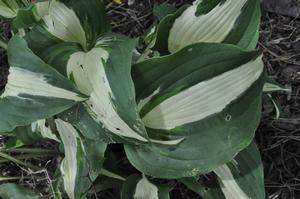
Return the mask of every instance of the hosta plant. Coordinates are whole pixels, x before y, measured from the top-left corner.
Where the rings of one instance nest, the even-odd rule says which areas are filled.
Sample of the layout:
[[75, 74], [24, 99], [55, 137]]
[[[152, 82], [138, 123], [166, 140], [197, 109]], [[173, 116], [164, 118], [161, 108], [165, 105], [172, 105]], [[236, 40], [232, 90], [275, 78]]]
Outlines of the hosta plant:
[[[260, 120], [263, 89], [271, 91], [276, 85], [269, 83], [265, 86], [265, 75], [261, 52], [256, 49], [259, 34], [260, 14], [260, 0], [197, 0], [191, 5], [186, 5], [177, 9], [165, 4], [155, 8], [155, 12], [159, 19], [148, 33], [134, 39], [112, 32], [109, 21], [106, 16], [103, 2], [99, 0], [46, 0], [34, 1], [0, 0], [0, 11], [1, 17], [11, 24], [13, 35], [8, 44], [7, 50], [9, 66], [8, 81], [0, 97], [0, 132], [10, 137], [1, 150], [3, 159], [8, 158], [18, 164], [26, 163], [12, 157], [9, 152], [17, 149], [21, 151], [26, 145], [51, 140], [59, 145], [56, 170], [47, 198], [69, 198], [73, 199], [92, 198], [99, 192], [114, 188], [115, 198], [154, 199], [162, 199], [169, 198], [169, 193], [174, 187], [158, 179], [176, 180], [184, 184], [204, 198], [221, 199], [264, 199], [263, 173], [261, 159], [253, 138]], [[28, 198], [40, 198], [40, 195], [14, 184], [7, 183], [0, 185], [0, 196], [4, 198], [22, 198], [18, 194]], [[199, 176], [211, 173], [215, 179], [210, 187], [198, 181]], [[133, 173], [125, 172], [118, 158], [131, 163]], [[119, 150], [120, 146], [124, 147], [125, 153], [116, 154], [115, 145]]]

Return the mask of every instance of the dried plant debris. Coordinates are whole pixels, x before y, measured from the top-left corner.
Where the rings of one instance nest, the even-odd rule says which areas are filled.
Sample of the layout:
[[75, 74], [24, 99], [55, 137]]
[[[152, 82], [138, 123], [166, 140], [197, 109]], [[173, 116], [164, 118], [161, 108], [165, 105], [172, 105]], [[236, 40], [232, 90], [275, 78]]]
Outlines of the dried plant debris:
[[153, 8], [156, 4], [165, 3], [163, 2], [169, 3], [177, 7], [178, 7], [186, 3], [191, 3], [191, 0], [169, 0], [165, 1], [161, 0], [141, 0], [143, 1], [138, 0], [120, 1], [121, 4], [119, 4], [114, 1], [105, 0], [107, 6], [108, 14], [112, 21], [112, 27], [114, 31], [133, 37], [139, 36], [150, 27], [154, 20], [153, 12]]
[[265, 10], [276, 13], [289, 16], [296, 17], [300, 15], [300, 1], [298, 0], [263, 0], [262, 3]]
[[265, 170], [265, 183], [269, 199], [281, 198], [284, 199], [293, 199], [300, 198], [300, 186], [299, 182], [300, 176], [300, 88], [300, 19], [271, 13], [265, 12], [263, 16], [261, 31], [261, 37], [260, 46], [264, 51], [264, 61], [269, 75], [274, 79], [283, 85], [292, 89], [292, 93], [286, 92], [272, 94], [273, 99], [277, 104], [281, 113], [279, 120], [274, 119], [275, 115], [275, 109], [270, 100], [266, 99], [264, 103], [264, 110], [263, 119], [257, 134], [257, 139], [262, 153]]
[[[3, 88], [6, 82], [7, 77], [8, 73], [8, 69], [7, 58], [6, 53], [4, 49], [0, 48], [0, 89]], [[3, 39], [6, 40], [9, 38], [10, 38], [11, 34], [9, 25], [6, 23], [4, 23], [0, 18], [0, 34]]]

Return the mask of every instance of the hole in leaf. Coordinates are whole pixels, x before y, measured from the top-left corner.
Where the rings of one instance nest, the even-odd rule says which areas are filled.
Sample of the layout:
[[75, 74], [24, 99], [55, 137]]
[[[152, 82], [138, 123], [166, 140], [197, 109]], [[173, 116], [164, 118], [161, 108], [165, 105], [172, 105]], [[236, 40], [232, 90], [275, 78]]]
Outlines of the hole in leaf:
[[232, 116], [228, 114], [229, 115], [226, 115], [225, 119], [228, 123], [232, 118]]

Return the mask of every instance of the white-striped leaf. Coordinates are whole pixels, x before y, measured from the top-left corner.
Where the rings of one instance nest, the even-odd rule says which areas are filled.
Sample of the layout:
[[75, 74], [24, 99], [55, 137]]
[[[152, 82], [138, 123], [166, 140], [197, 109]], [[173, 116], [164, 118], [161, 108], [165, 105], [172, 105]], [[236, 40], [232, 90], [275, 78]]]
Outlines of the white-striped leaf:
[[60, 142], [60, 141], [54, 133], [51, 128], [49, 124], [46, 123], [46, 119], [42, 119], [32, 123], [31, 126], [31, 131], [34, 132], [39, 132], [43, 138], [51, 139], [54, 140], [58, 142]]
[[41, 19], [45, 16], [49, 14], [50, 2], [50, 0], [44, 0], [46, 1], [41, 1], [34, 3], [35, 9], [34, 16], [35, 14], [36, 19], [40, 20]]
[[26, 38], [34, 52], [39, 53], [43, 52], [46, 49], [58, 43], [65, 42], [74, 42], [80, 44], [81, 48], [87, 51], [94, 47], [97, 39], [102, 35], [107, 32], [110, 28], [102, 1], [96, 0], [75, 0], [65, 1], [51, 0], [49, 6], [48, 15], [44, 15], [47, 13], [46, 4], [36, 6], [36, 16], [39, 17], [42, 15], [43, 22], [32, 29], [26, 36]]
[[64, 3], [55, 0], [50, 2], [49, 11], [49, 15], [47, 15], [43, 17], [43, 21], [45, 22], [45, 29], [54, 36], [62, 40], [62, 41], [73, 42], [81, 44], [83, 48], [86, 48], [87, 43], [86, 39], [86, 35], [84, 30], [79, 19], [76, 14], [75, 11], [67, 7]]
[[243, 191], [234, 178], [229, 167], [225, 164], [226, 165], [221, 166], [214, 170], [214, 171], [217, 175], [218, 176], [220, 185], [224, 195], [225, 195], [225, 198], [232, 199], [250, 199], [250, 197], [246, 195], [247, 194]]
[[10, 138], [10, 141], [8, 141], [8, 146], [11, 146], [11, 143], [15, 143], [15, 146], [13, 147], [19, 147], [25, 145], [33, 144], [42, 140], [43, 138], [40, 132], [34, 131], [32, 130], [31, 125], [26, 125], [28, 126], [20, 126], [15, 128], [15, 129], [10, 133], [14, 135], [14, 137]]
[[169, 194], [171, 187], [166, 185], [156, 185], [152, 183], [144, 176], [141, 179], [141, 176], [137, 174], [133, 174], [127, 178], [122, 187], [121, 194], [121, 199], [170, 199]]
[[159, 199], [158, 194], [158, 188], [147, 179], [145, 175], [143, 175], [142, 179], [139, 180], [136, 186], [133, 198], [136, 199]]
[[184, 7], [177, 11], [175, 14], [169, 15], [159, 25], [156, 44], [154, 48], [159, 50], [163, 53], [169, 52], [173, 53], [191, 44], [202, 42], [223, 42], [237, 45], [245, 49], [255, 49], [258, 40], [260, 17], [260, 0], [239, 0], [241, 1], [229, 0], [224, 1], [219, 0], [209, 1], [204, 0], [202, 1], [195, 1], [193, 5], [188, 7]]
[[196, 11], [195, 14], [197, 16], [203, 15], [208, 13], [213, 10], [216, 6], [219, 6], [227, 0], [197, 0], [193, 3], [197, 5]]
[[48, 122], [51, 120], [46, 121], [46, 119], [42, 119], [37, 121], [36, 121], [31, 124], [26, 126], [22, 126], [15, 128], [12, 134], [14, 134], [16, 138], [20, 140], [24, 145], [27, 144], [33, 144], [44, 139], [50, 139], [60, 142], [60, 141], [52, 131], [51, 126], [53, 125]]
[[96, 140], [82, 139], [75, 128], [71, 124], [60, 119], [56, 119], [55, 122], [62, 141], [64, 147], [65, 157], [62, 162], [61, 167], [61, 172], [63, 176], [64, 182], [64, 188], [66, 192], [71, 199], [76, 198], [80, 198], [84, 196], [91, 187], [93, 181], [97, 178], [100, 173], [101, 168], [104, 161], [104, 153], [106, 149], [107, 145], [100, 140], [94, 139]]
[[0, 0], [0, 16], [4, 17], [5, 18], [13, 18], [17, 16], [17, 11], [18, 13], [19, 6], [16, 0]]
[[64, 148], [65, 157], [62, 162], [61, 167], [61, 171], [63, 176], [64, 182], [64, 188], [70, 199], [75, 199], [75, 189], [77, 173], [78, 168], [77, 167], [77, 152], [78, 144], [80, 145], [80, 143], [78, 143], [78, 136], [76, 129], [70, 124], [59, 119], [58, 118], [55, 122], [63, 144]]
[[198, 184], [197, 178], [188, 178], [180, 179], [179, 181], [185, 184], [189, 188], [200, 195], [204, 199], [265, 199], [264, 181], [263, 168], [259, 152], [257, 148], [254, 143], [253, 143], [237, 155], [234, 160], [229, 163], [225, 164], [214, 170], [219, 180], [209, 182], [210, 186], [208, 187], [203, 187], [199, 182]]
[[[96, 121], [100, 123], [111, 132], [122, 137], [131, 138], [145, 142], [147, 139], [145, 138], [146, 134], [144, 127], [135, 108], [136, 106], [135, 100], [134, 87], [130, 76], [131, 60], [131, 56], [135, 45], [135, 41], [122, 41], [120, 40], [118, 45], [116, 42], [112, 43], [110, 47], [103, 47], [107, 44], [100, 45], [87, 52], [78, 52], [71, 55], [67, 65], [67, 74], [69, 78], [73, 80], [78, 87], [80, 91], [91, 97], [84, 103]], [[119, 50], [121, 47], [123, 50]], [[118, 57], [114, 55], [116, 53]]]
[[127, 180], [118, 174], [114, 173], [103, 168], [102, 168], [100, 172], [100, 176], [101, 175], [111, 178], [123, 181], [125, 181]]
[[[118, 137], [124, 139], [132, 139], [144, 142], [148, 142], [146, 131], [139, 115], [135, 99], [135, 94], [134, 85], [131, 76], [131, 66], [133, 50], [137, 41], [128, 39], [124, 37], [112, 36], [114, 37], [103, 38], [99, 41], [96, 47], [87, 52], [79, 51], [75, 49], [73, 45], [59, 45], [52, 47], [48, 56], [44, 58], [49, 63], [56, 65], [60, 65], [67, 77], [75, 83], [81, 92], [90, 97], [84, 104], [85, 107], [96, 122], [115, 136], [108, 137]], [[119, 139], [114, 140], [119, 142]], [[59, 56], [63, 54], [66, 56]]]
[[280, 91], [287, 92], [291, 92], [291, 88], [286, 88], [283, 86], [275, 82], [269, 82], [271, 81], [267, 82], [266, 82], [263, 89], [264, 92], [269, 93]]
[[192, 86], [187, 89], [180, 92], [165, 100], [146, 113], [142, 120], [147, 127], [154, 129], [163, 129], [170, 130], [180, 126], [195, 122], [206, 118], [217, 113], [222, 112], [228, 105], [234, 101], [249, 88], [250, 88], [253, 83], [259, 79], [263, 71], [263, 66], [261, 57], [259, 57], [254, 60], [244, 64], [239, 67], [197, 84]]
[[139, 106], [142, 119], [145, 124], [150, 139], [163, 140], [171, 140], [180, 136], [185, 139], [174, 147], [155, 144], [135, 147], [129, 145], [125, 147], [128, 158], [134, 166], [147, 175], [168, 178], [174, 178], [192, 176], [210, 171], [214, 168], [231, 160], [234, 155], [246, 147], [251, 141], [260, 119], [262, 89], [264, 80], [263, 63], [258, 52], [246, 52], [232, 45], [201, 43], [187, 47], [172, 55], [147, 60], [134, 66], [133, 76], [136, 87]]
[[1, 0], [0, 3], [0, 16], [4, 17], [4, 18], [8, 19], [9, 22], [11, 22], [12, 26], [17, 29], [20, 28], [26, 28], [35, 25], [35, 23], [39, 22], [40, 19], [48, 13], [49, 1], [36, 2], [36, 3], [32, 2], [29, 0]]
[[220, 187], [226, 199], [265, 199], [264, 182], [264, 177], [262, 164], [260, 155], [258, 149], [253, 142], [251, 145], [237, 155], [232, 162], [222, 166], [214, 170], [219, 179]]
[[24, 4], [27, 0], [25, 0], [23, 4], [23, 6], [18, 9], [17, 14], [12, 21], [12, 23], [13, 27], [17, 29], [24, 28], [32, 27], [33, 26], [41, 20], [42, 18], [43, 17], [48, 14], [50, 1], [32, 2], [26, 2], [28, 3]]
[[110, 143], [113, 142], [107, 134], [101, 124], [97, 123], [88, 112], [85, 108], [83, 104], [78, 104], [70, 109], [58, 115], [61, 119], [72, 124], [76, 129], [80, 131], [83, 137], [87, 139], [94, 140], [101, 140], [106, 143]]
[[15, 37], [11, 39], [8, 49], [8, 57], [10, 66], [8, 80], [5, 90], [0, 97], [0, 105], [1, 109], [0, 118], [0, 132], [11, 131], [17, 126], [27, 125], [40, 119], [48, 118], [69, 108], [79, 102], [83, 101], [87, 98], [78, 92], [75, 88], [72, 83], [48, 65], [46, 64], [29, 49], [25, 41], [16, 35]]

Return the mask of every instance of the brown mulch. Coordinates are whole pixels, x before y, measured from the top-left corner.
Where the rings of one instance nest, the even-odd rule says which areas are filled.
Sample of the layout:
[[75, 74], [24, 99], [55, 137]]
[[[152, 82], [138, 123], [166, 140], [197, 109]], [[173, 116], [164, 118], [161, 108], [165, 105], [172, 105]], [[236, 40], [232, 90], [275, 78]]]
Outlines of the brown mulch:
[[261, 151], [263, 159], [265, 171], [265, 185], [269, 198], [295, 199], [300, 198], [300, 36], [300, 18], [291, 17], [265, 12], [264, 12], [261, 29], [260, 47], [264, 50], [264, 57], [265, 65], [268, 71], [269, 76], [287, 87], [293, 88], [291, 93], [284, 92], [272, 94], [273, 98], [277, 103], [281, 111], [281, 116], [277, 121], [275, 118], [275, 111], [271, 101], [267, 99], [264, 102], [263, 118], [257, 133], [257, 142]]
[[[0, 90], [2, 89], [6, 82], [6, 78], [8, 74], [8, 72], [7, 67], [8, 69], [7, 58], [6, 53], [4, 49], [0, 48]], [[10, 30], [9, 26], [0, 19], [0, 24], [1, 30], [0, 28], [0, 33], [3, 38], [4, 39], [8, 39], [10, 36]]]

